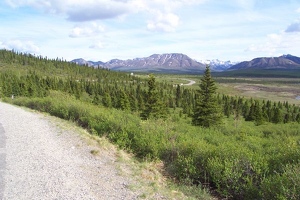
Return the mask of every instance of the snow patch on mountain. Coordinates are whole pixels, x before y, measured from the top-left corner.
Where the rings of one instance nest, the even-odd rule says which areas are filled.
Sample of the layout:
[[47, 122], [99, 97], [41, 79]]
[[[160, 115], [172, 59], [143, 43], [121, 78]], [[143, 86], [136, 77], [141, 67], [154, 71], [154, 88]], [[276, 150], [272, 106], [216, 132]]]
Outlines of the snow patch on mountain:
[[214, 59], [212, 60], [200, 60], [199, 62], [210, 66], [212, 71], [224, 71], [228, 69], [232, 66], [239, 63], [239, 62], [223, 61], [222, 61], [218, 59]]

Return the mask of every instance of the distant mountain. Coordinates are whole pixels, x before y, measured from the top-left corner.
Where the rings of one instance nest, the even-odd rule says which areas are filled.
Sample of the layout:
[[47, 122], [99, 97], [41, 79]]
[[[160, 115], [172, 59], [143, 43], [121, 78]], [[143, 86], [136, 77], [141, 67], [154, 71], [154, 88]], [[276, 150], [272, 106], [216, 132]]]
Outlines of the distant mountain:
[[239, 63], [238, 62], [224, 61], [220, 61], [219, 59], [215, 59], [213, 60], [204, 60], [198, 61], [204, 64], [209, 65], [212, 71], [219, 72], [224, 71], [228, 69], [234, 65]]
[[70, 62], [73, 62], [79, 65], [87, 65], [93, 67], [99, 66], [103, 66], [105, 63], [100, 61], [96, 62], [91, 61], [87, 61], [82, 58], [78, 58], [80, 59], [75, 59]]
[[285, 55], [280, 56], [287, 59], [288, 59], [298, 64], [300, 64], [300, 58], [289, 54]]
[[296, 69], [300, 69], [300, 58], [295, 56], [289, 55], [282, 55], [284, 56], [276, 57], [266, 57], [256, 58], [250, 61], [245, 61], [237, 64], [229, 68], [228, 70], [232, 70], [251, 69]]
[[186, 55], [178, 53], [173, 53], [169, 54], [154, 54], [148, 57], [131, 59], [125, 60], [114, 59], [104, 63], [100, 61], [98, 62], [86, 61], [82, 59], [76, 59], [71, 61], [81, 65], [96, 66], [100, 65], [102, 67], [114, 70], [127, 71], [145, 71], [143, 72], [149, 71], [172, 72], [176, 72], [180, 73], [189, 72], [203, 72], [206, 65], [197, 61], [192, 59]]
[[117, 59], [113, 59], [107, 62], [100, 62], [102, 61], [95, 62], [91, 61], [87, 61], [81, 58], [70, 61], [74, 62], [80, 65], [85, 65], [97, 67], [98, 66], [114, 70], [125, 71], [132, 71], [149, 72], [153, 71], [158, 72], [164, 72], [187, 73], [194, 73], [203, 72], [206, 66], [206, 65], [210, 65], [212, 71], [222, 71], [226, 70], [235, 64], [237, 64], [229, 61], [221, 61], [217, 59], [213, 60], [207, 60], [197, 61], [191, 58], [184, 54], [178, 53], [172, 53], [168, 54], [154, 54], [148, 57], [123, 60]]

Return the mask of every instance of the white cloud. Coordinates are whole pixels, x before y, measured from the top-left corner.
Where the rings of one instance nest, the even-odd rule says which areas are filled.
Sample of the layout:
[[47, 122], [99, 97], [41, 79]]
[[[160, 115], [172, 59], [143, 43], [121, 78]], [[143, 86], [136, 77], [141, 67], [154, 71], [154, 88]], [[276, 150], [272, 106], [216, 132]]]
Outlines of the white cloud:
[[257, 52], [261, 52], [266, 54], [270, 56], [274, 54], [277, 50], [277, 49], [282, 47], [282, 35], [278, 34], [271, 34], [267, 36], [267, 41], [261, 44], [253, 44], [244, 51]]
[[266, 54], [270, 56], [277, 56], [284, 53], [286, 54], [289, 53], [293, 53], [291, 52], [285, 52], [288, 50], [292, 51], [297, 50], [300, 44], [300, 34], [298, 33], [288, 33], [282, 32], [284, 33], [276, 34], [271, 34], [267, 36], [267, 40], [264, 42], [260, 44], [253, 44], [244, 51], [249, 52], [255, 52], [262, 53]]
[[85, 24], [79, 24], [74, 27], [69, 35], [69, 36], [74, 38], [79, 37], [88, 37], [95, 36], [104, 31], [104, 27], [94, 22], [93, 23]]
[[174, 31], [179, 24], [179, 17], [176, 15], [172, 13], [167, 13], [155, 12], [157, 13], [155, 19], [149, 21], [147, 27], [149, 30], [154, 31], [161, 31], [170, 32]]
[[175, 13], [177, 9], [179, 9], [184, 6], [188, 6], [200, 4], [206, 1], [207, 0], [150, 0], [152, 1], [144, 0], [137, 0], [133, 2], [135, 3], [135, 4], [140, 10], [145, 11], [150, 14], [150, 19], [148, 19], [147, 26], [148, 30], [152, 31], [156, 31], [171, 32], [175, 31], [179, 24], [180, 20], [180, 16], [176, 15]]
[[[84, 0], [86, 1], [78, 0], [63, 0], [65, 1], [57, 0], [5, 0], [8, 4], [14, 7], [29, 6], [48, 12], [48, 13], [64, 15], [68, 20], [76, 22], [81, 22], [98, 20], [115, 18], [125, 16], [134, 13], [148, 13], [148, 21], [147, 26], [149, 30], [162, 31], [168, 31], [166, 32], [174, 31], [179, 24], [179, 16], [175, 14], [176, 10], [180, 9], [184, 6], [188, 6], [200, 4], [208, 0], [135, 0]], [[85, 35], [86, 30], [82, 30], [82, 27], [75, 27], [70, 36], [77, 37], [76, 35]]]
[[69, 5], [70, 7], [67, 12], [68, 16], [69, 21], [87, 21], [99, 19], [106, 19], [118, 17], [131, 12], [130, 6], [131, 5], [126, 2], [110, 0], [98, 1], [93, 1], [89, 0], [91, 1], [79, 1], [80, 3], [74, 5], [72, 1]]
[[289, 25], [285, 31], [286, 32], [300, 32], [300, 21], [293, 23]]
[[8, 4], [14, 7], [27, 6], [31, 6], [45, 11], [51, 13], [58, 14], [62, 14], [66, 15], [68, 20], [73, 21], [89, 21], [99, 19], [105, 19], [117, 17], [124, 14], [131, 12], [130, 9], [130, 5], [129, 1], [123, 0], [125, 1], [117, 0], [83, 0], [85, 1], [79, 0], [43, 0], [45, 1], [37, 0], [5, 0]]
[[40, 51], [39, 47], [36, 45], [31, 41], [12, 40], [7, 41], [2, 43], [0, 46], [5, 49], [14, 50], [21, 52], [34, 53], [39, 53]]
[[104, 48], [104, 44], [101, 42], [97, 42], [93, 43], [93, 44], [89, 46], [89, 48], [94, 49], [103, 49]]

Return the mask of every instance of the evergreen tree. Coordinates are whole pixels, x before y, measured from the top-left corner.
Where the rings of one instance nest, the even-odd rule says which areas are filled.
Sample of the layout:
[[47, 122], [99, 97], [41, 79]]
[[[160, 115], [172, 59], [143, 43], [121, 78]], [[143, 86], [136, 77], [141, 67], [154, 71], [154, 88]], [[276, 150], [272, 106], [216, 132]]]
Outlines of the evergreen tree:
[[290, 117], [289, 113], [286, 113], [284, 116], [283, 122], [285, 123], [289, 123], [291, 120], [291, 115]]
[[181, 106], [183, 110], [183, 113], [189, 115], [187, 116], [192, 116], [193, 106], [193, 101], [194, 97], [191, 90], [185, 89], [183, 91], [183, 95], [181, 95], [185, 98], [182, 98], [182, 101]]
[[274, 107], [274, 112], [273, 110], [274, 114], [273, 117], [272, 122], [278, 124], [276, 123], [281, 123], [283, 121], [282, 112], [280, 108], [278, 107]]
[[298, 113], [295, 120], [296, 120], [296, 122], [300, 123], [300, 113]]
[[180, 86], [178, 83], [176, 90], [176, 107], [180, 107], [181, 95], [181, 91]]
[[105, 92], [104, 97], [102, 99], [102, 104], [107, 107], [110, 108], [112, 107], [112, 100], [110, 94], [107, 92]]
[[138, 111], [139, 106], [138, 105], [138, 101], [134, 95], [130, 95], [129, 98], [130, 103], [131, 111]]
[[256, 125], [260, 125], [263, 124], [264, 120], [265, 122], [264, 117], [262, 110], [260, 106], [259, 101], [255, 101], [255, 104], [254, 109], [255, 107], [254, 113], [254, 117], [255, 123]]
[[247, 117], [250, 111], [249, 100], [245, 100], [245, 101], [242, 107], [242, 114], [244, 117], [245, 119]]
[[207, 66], [204, 75], [202, 79], [201, 78], [200, 88], [197, 92], [196, 103], [195, 105], [194, 112], [192, 120], [193, 125], [207, 127], [211, 127], [211, 126], [220, 124], [222, 119], [222, 111], [218, 103], [218, 101], [216, 97], [216, 88], [214, 80], [212, 79], [209, 66]]
[[274, 112], [273, 114], [273, 108], [271, 103], [272, 102], [268, 100], [266, 104], [266, 112], [268, 117], [268, 121], [271, 122], [273, 117]]
[[246, 121], [254, 121], [255, 119], [255, 105], [253, 102], [250, 107], [249, 111], [246, 117], [245, 118]]
[[167, 116], [168, 111], [166, 106], [159, 97], [159, 93], [158, 93], [154, 75], [150, 74], [152, 75], [149, 75], [148, 86], [148, 91], [146, 100], [145, 105], [145, 109], [142, 111], [141, 116], [142, 119], [147, 119], [152, 118], [156, 119], [161, 118], [166, 118]]
[[231, 105], [228, 99], [228, 95], [227, 97], [224, 97], [224, 106], [223, 104], [224, 114], [225, 116], [230, 117], [231, 113]]
[[130, 102], [128, 97], [126, 93], [122, 90], [120, 93], [119, 106], [122, 110], [126, 110], [129, 111], [130, 109]]

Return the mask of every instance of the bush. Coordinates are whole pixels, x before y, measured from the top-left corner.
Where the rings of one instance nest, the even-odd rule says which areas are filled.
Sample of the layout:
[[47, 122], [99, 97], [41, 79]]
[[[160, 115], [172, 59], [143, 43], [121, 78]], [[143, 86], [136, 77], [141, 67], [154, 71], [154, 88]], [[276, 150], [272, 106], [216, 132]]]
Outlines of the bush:
[[265, 199], [281, 199], [296, 200], [300, 199], [300, 164], [295, 164], [297, 165], [287, 165], [284, 167], [284, 171], [282, 174], [278, 173], [275, 173], [275, 174], [268, 177], [263, 180], [261, 186], [261, 196]]

